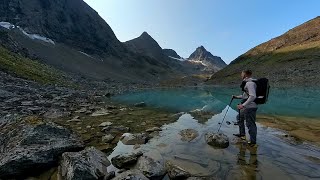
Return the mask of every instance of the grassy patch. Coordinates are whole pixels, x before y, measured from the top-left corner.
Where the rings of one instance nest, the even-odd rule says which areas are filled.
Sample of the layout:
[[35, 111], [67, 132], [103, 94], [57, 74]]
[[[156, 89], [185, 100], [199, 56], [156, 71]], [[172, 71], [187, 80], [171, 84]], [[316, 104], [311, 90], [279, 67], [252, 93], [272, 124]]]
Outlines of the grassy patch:
[[10, 73], [22, 78], [38, 82], [44, 84], [55, 84], [66, 85], [67, 83], [65, 79], [65, 77], [63, 73], [53, 68], [34, 60], [29, 59], [22, 56], [18, 54], [14, 53], [11, 52], [2, 47], [0, 47], [0, 70]]

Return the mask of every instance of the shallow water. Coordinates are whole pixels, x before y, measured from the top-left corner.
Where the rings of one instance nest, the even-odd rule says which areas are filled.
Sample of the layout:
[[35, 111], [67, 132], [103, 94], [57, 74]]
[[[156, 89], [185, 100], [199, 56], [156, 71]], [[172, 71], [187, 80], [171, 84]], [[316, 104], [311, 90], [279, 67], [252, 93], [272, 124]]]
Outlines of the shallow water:
[[[218, 128], [218, 122], [220, 122], [227, 109], [227, 104], [230, 99], [230, 94], [235, 94], [237, 90], [224, 88], [209, 90], [204, 88], [196, 89], [175, 89], [151, 91], [140, 92], [132, 94], [128, 94], [117, 97], [115, 99], [122, 102], [133, 103], [144, 101], [150, 106], [162, 108], [178, 112], [186, 112], [196, 109], [202, 109], [218, 113], [204, 121], [199, 121], [188, 113], [183, 114], [175, 123], [167, 124], [162, 127], [163, 131], [149, 142], [138, 149], [160, 161], [164, 162], [168, 160], [173, 161], [187, 169], [195, 176], [208, 177], [215, 177], [219, 179], [300, 179], [320, 179], [320, 148], [307, 143], [297, 142], [291, 139], [283, 137], [283, 132], [270, 128], [263, 127], [258, 124], [258, 148], [247, 147], [246, 143], [232, 136], [232, 134], [238, 132], [238, 126], [222, 124], [221, 132], [229, 136], [230, 146], [226, 149], [216, 149], [206, 144], [204, 137], [205, 132], [216, 132]], [[268, 105], [261, 107], [259, 113], [264, 113], [288, 116], [311, 117], [319, 118], [320, 116], [318, 109], [312, 107], [319, 105], [318, 97], [315, 93], [319, 94], [319, 90], [297, 90], [279, 89], [272, 91]], [[199, 136], [190, 142], [181, 141], [180, 131], [189, 128], [198, 130]], [[123, 145], [120, 141], [113, 152], [109, 157], [110, 159], [119, 154], [133, 151], [133, 146]], [[236, 110], [230, 109], [226, 117], [226, 121], [234, 121], [237, 114]], [[230, 107], [235, 107], [235, 103]]]

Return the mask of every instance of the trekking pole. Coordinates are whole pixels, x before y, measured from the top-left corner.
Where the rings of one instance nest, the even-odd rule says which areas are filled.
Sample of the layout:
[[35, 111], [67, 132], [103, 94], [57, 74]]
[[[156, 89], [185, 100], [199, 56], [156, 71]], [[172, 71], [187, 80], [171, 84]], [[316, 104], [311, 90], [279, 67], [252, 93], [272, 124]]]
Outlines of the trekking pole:
[[224, 122], [224, 120], [227, 114], [232, 102], [234, 98], [233, 96], [229, 104], [226, 112], [224, 116], [222, 121], [221, 122], [219, 127], [217, 133], [219, 133], [221, 127], [223, 122]]

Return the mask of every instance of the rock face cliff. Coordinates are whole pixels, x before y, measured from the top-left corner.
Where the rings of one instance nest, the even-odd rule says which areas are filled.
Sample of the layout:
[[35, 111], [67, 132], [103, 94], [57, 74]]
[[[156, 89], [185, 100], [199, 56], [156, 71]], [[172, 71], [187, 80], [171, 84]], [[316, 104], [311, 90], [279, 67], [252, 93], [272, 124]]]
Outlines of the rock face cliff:
[[225, 68], [212, 76], [210, 81], [207, 82], [210, 84], [217, 84], [221, 83], [226, 84], [231, 84], [238, 83], [240, 72], [245, 69], [252, 69], [255, 77], [266, 77], [270, 79], [272, 84], [278, 86], [288, 86], [315, 85], [320, 82], [320, 76], [319, 71], [320, 63], [319, 59], [320, 55], [320, 17], [317, 17], [300, 25], [292, 29], [280, 36], [272, 39], [253, 48], [244, 54], [238, 57]]
[[215, 56], [213, 55], [209, 52], [202, 46], [200, 46], [189, 56], [188, 61], [191, 63], [195, 64], [199, 64], [203, 65], [206, 71], [211, 71], [216, 72], [220, 70], [226, 66], [226, 63], [220, 58], [222, 57]]

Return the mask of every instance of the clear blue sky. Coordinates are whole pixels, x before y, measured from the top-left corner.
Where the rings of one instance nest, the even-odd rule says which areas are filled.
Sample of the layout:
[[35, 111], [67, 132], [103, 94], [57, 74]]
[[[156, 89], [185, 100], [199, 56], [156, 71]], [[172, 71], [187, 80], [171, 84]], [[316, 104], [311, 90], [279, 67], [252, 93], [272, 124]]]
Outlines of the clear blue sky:
[[159, 44], [163, 48], [170, 48], [175, 50], [181, 57], [188, 57], [198, 46], [202, 45], [214, 55], [221, 56], [226, 63], [229, 63], [237, 57], [253, 47], [274, 37], [278, 36], [296, 26], [319, 15], [320, 0], [232, 0], [84, 0], [102, 16], [111, 27], [119, 40], [123, 42], [137, 37], [144, 31], [148, 32]]

